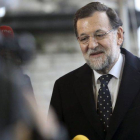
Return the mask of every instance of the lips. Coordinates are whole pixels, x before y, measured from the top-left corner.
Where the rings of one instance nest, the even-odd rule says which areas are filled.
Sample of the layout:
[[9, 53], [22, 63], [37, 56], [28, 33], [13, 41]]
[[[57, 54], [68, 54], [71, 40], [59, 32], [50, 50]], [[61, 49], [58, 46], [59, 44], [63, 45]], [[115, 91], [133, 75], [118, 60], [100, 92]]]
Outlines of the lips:
[[103, 54], [103, 52], [101, 50], [100, 52], [96, 52], [90, 53], [90, 56], [98, 56]]

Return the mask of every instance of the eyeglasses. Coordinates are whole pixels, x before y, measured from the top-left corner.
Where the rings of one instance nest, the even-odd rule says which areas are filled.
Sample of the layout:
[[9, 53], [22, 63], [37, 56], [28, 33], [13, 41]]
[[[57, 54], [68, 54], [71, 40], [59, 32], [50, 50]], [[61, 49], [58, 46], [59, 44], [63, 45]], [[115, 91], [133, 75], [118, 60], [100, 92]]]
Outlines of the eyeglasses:
[[94, 37], [95, 39], [99, 41], [100, 40], [104, 39], [105, 36], [114, 30], [114, 28], [106, 32], [100, 31], [99, 31], [92, 35], [83, 35], [77, 38], [79, 40], [80, 44], [88, 44], [89, 42], [90, 37]]

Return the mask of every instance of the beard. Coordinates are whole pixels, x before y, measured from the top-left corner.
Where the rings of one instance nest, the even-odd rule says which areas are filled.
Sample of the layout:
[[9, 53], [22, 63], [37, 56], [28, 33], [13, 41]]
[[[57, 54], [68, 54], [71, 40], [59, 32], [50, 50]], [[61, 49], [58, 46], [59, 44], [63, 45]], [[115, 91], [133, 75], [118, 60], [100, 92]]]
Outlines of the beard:
[[[108, 70], [110, 70], [110, 68], [116, 61], [118, 57], [118, 53], [114, 50], [112, 50], [108, 48], [108, 50], [101, 46], [99, 46], [94, 49], [88, 49], [87, 53], [84, 56], [85, 59], [87, 63], [91, 68], [92, 69], [100, 73], [108, 73]], [[94, 54], [96, 53], [102, 53], [101, 55], [96, 57], [92, 57], [89, 55]]]

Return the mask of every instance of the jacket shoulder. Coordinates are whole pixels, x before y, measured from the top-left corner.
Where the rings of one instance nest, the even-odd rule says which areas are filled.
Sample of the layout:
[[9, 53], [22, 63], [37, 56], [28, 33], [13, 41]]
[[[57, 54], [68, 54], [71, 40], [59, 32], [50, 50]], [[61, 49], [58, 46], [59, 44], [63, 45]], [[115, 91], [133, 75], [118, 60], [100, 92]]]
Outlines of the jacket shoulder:
[[125, 55], [125, 62], [129, 64], [131, 66], [137, 70], [139, 70], [140, 72], [140, 58], [137, 56], [136, 56], [130, 52], [123, 48], [121, 49], [121, 53]]
[[78, 74], [82, 72], [86, 64], [85, 64], [80, 67], [62, 76], [55, 81], [66, 81], [72, 79], [74, 79]]

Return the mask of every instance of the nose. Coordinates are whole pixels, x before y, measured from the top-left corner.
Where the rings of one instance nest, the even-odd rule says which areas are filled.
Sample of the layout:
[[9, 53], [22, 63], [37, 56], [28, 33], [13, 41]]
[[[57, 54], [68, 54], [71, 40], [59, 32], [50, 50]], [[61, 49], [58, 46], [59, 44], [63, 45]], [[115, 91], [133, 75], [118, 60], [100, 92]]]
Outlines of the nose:
[[96, 48], [98, 46], [98, 42], [97, 39], [91, 36], [90, 35], [89, 44], [89, 48], [92, 49]]

